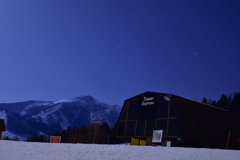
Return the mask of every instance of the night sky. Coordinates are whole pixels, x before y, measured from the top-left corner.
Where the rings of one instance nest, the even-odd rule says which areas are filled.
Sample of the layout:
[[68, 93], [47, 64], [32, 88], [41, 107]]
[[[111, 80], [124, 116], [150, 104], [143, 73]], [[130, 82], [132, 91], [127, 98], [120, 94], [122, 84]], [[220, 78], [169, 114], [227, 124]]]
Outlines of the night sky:
[[214, 100], [219, 100], [222, 94], [230, 95], [240, 90], [240, 0], [122, 0], [4, 0], [0, 0], [0, 103], [7, 103], [31, 100], [57, 100], [86, 95], [91, 95], [100, 102], [123, 105], [124, 100], [147, 91], [151, 91], [163, 93], [169, 93], [194, 100], [201, 101], [203, 97]]

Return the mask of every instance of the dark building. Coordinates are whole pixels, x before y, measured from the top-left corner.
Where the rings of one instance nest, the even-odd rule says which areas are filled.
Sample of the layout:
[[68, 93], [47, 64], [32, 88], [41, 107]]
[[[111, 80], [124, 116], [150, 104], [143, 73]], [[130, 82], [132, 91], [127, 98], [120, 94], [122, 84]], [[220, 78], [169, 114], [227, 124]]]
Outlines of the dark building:
[[163, 130], [163, 139], [171, 140], [173, 145], [179, 146], [198, 147], [207, 147], [226, 148], [230, 132], [230, 136], [228, 148], [233, 149], [240, 149], [240, 117], [226, 110], [192, 100], [170, 94], [151, 92], [146, 92], [126, 100], [125, 101], [117, 123], [116, 138], [128, 139], [133, 138], [137, 138], [142, 139], [151, 138], [154, 130]]

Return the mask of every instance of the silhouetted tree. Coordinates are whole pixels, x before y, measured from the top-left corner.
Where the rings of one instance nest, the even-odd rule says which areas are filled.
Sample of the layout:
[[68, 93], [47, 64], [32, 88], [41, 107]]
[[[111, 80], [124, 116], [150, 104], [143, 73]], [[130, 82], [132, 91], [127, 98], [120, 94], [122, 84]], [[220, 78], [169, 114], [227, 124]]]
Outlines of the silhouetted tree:
[[111, 144], [115, 144], [116, 142], [115, 137], [117, 125], [117, 124], [116, 122], [112, 128], [111, 127], [110, 134], [110, 139], [109, 143]]
[[228, 102], [228, 104], [227, 109], [230, 110], [232, 101], [232, 99], [229, 95], [227, 100]]
[[[55, 136], [61, 136], [61, 143], [73, 143], [75, 136], [76, 131], [77, 129], [76, 140], [75, 138], [75, 143], [93, 143], [94, 140], [94, 143], [102, 144], [113, 143], [115, 142], [115, 139], [116, 123], [113, 128], [110, 129], [107, 123], [105, 121], [104, 123], [100, 125], [98, 124], [87, 123], [87, 124], [83, 126], [78, 129], [77, 127], [72, 128], [69, 126], [66, 130], [60, 131], [58, 129], [57, 133], [53, 134]], [[49, 137], [43, 134], [41, 135], [32, 135], [34, 136], [28, 138], [27, 141], [30, 142], [47, 142], [49, 141]], [[7, 139], [8, 137], [4, 138]]]
[[217, 103], [217, 107], [224, 109], [228, 109], [229, 105], [227, 96], [223, 94], [222, 95], [220, 99]]
[[99, 137], [98, 135], [99, 139], [98, 137], [98, 143], [105, 144], [109, 143], [108, 142], [108, 138], [110, 135], [110, 130], [108, 125], [105, 121], [100, 127], [99, 131], [98, 129], [98, 133]]
[[43, 134], [38, 137], [38, 142], [48, 142], [48, 137]]
[[38, 140], [38, 138], [36, 134], [34, 135], [30, 138], [30, 142], [37, 142]]
[[78, 130], [77, 136], [76, 139], [77, 144], [78, 143], [93, 143], [93, 139], [95, 131], [95, 129], [94, 124], [88, 124], [83, 126]]
[[231, 106], [230, 111], [235, 113], [240, 114], [240, 91], [239, 93], [235, 93], [235, 94], [231, 103]]
[[207, 99], [204, 97], [202, 101], [202, 103], [208, 104], [207, 103]]
[[217, 106], [217, 104], [215, 100], [213, 101], [212, 102], [210, 105], [215, 106]]
[[61, 136], [61, 133], [59, 129], [57, 132], [57, 133], [54, 134], [54, 136]]
[[2, 140], [10, 140], [8, 136], [7, 136]]
[[60, 137], [61, 135], [61, 142], [64, 143], [69, 143], [68, 134], [69, 133], [65, 130], [62, 131]]
[[207, 102], [207, 104], [214, 106], [216, 106], [216, 101], [214, 99], [214, 101], [211, 99], [210, 98]]

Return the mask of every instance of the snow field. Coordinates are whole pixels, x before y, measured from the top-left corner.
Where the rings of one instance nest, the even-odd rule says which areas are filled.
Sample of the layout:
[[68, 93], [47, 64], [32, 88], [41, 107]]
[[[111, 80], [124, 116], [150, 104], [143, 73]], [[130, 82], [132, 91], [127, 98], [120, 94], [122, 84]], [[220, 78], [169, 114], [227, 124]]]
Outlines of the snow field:
[[62, 160], [60, 159], [68, 160], [66, 159], [75, 160], [126, 160], [124, 159], [133, 160], [159, 160], [157, 159], [166, 160], [229, 160], [240, 160], [240, 151], [236, 150], [230, 150], [195, 148], [168, 147], [141, 146], [119, 145], [108, 145], [86, 144], [66, 144], [48, 143], [26, 142], [12, 141], [0, 140], [0, 159], [6, 159], [25, 160], [29, 159], [40, 160]]

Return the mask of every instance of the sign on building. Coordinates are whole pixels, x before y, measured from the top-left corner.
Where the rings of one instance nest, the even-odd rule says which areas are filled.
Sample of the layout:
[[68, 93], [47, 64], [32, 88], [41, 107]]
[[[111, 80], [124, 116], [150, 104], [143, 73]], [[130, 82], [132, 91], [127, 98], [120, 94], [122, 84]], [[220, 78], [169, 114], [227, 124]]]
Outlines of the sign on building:
[[154, 98], [156, 97], [143, 97], [143, 99], [141, 105], [144, 106], [148, 106], [151, 105], [149, 106], [154, 105], [155, 101]]
[[163, 130], [154, 130], [153, 133], [152, 139], [152, 143], [161, 143], [162, 141], [162, 136]]

